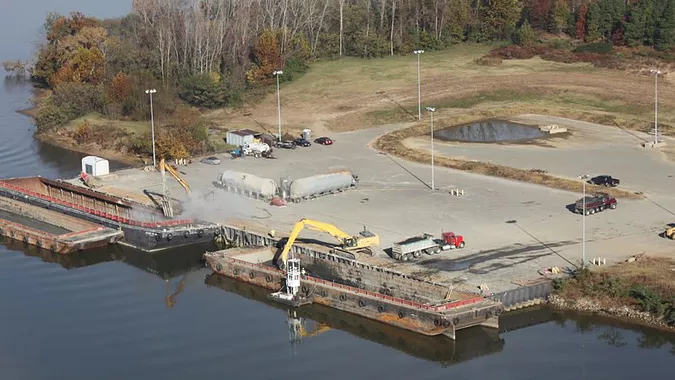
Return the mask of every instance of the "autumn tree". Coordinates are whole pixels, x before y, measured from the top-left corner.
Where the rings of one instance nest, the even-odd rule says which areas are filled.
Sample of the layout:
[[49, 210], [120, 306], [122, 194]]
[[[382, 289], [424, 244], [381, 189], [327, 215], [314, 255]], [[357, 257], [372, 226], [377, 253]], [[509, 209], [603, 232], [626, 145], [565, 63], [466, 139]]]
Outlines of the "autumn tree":
[[118, 72], [115, 76], [110, 83], [108, 87], [108, 95], [109, 99], [120, 104], [124, 102], [130, 95], [132, 86], [128, 75], [122, 72]]
[[252, 85], [256, 85], [262, 83], [269, 82], [273, 72], [284, 67], [285, 62], [281, 50], [281, 42], [280, 44], [281, 33], [279, 30], [265, 29], [256, 40], [252, 48], [253, 68], [246, 73], [247, 82]]
[[581, 40], [585, 40], [586, 36], [587, 26], [587, 22], [588, 4], [582, 4], [579, 8], [577, 12], [577, 20], [575, 24], [575, 34], [576, 38]]

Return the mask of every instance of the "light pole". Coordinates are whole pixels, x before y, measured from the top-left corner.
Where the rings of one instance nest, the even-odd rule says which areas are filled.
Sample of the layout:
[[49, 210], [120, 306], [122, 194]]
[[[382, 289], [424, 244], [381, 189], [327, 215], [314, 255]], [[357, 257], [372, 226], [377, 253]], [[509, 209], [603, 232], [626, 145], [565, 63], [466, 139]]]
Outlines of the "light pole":
[[653, 74], [654, 74], [655, 80], [655, 113], [654, 118], [655, 116], [654, 129], [654, 145], [658, 144], [658, 76], [662, 74], [662, 71], [653, 69], [649, 71]]
[[283, 74], [283, 70], [277, 70], [272, 73], [276, 76], [277, 90], [278, 111], [278, 118], [279, 138], [280, 143], [282, 138], [281, 125], [281, 120], [280, 99], [280, 93], [279, 80], [279, 76]]
[[427, 108], [425, 109], [431, 113], [431, 121], [430, 125], [431, 133], [431, 185], [432, 191], [435, 190], [435, 186], [434, 163], [434, 129], [433, 118], [434, 112], [437, 110], [433, 107], [425, 107]]
[[149, 94], [150, 100], [151, 122], [152, 147], [153, 161], [153, 167], [156, 167], [156, 161], [155, 144], [154, 123], [154, 114], [153, 107], [152, 94], [157, 93], [156, 89], [146, 89], [144, 93]]
[[582, 180], [583, 196], [582, 200], [583, 204], [582, 213], [582, 269], [585, 268], [585, 229], [586, 207], [586, 194], [585, 187], [586, 179], [590, 177], [586, 174], [582, 174], [577, 177], [578, 179]]
[[417, 67], [418, 89], [418, 120], [421, 120], [421, 87], [420, 82], [421, 84], [420, 77], [420, 55], [424, 53], [424, 50], [416, 50], [412, 52], [417, 56]]

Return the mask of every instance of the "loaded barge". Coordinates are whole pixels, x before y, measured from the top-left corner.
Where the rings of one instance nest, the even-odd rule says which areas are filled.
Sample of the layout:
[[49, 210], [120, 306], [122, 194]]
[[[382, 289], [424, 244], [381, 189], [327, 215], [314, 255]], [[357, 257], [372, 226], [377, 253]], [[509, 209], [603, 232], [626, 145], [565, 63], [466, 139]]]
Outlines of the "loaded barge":
[[289, 259], [287, 271], [279, 270], [273, 264], [275, 252], [269, 247], [237, 248], [206, 253], [204, 257], [207, 263], [216, 273], [274, 291], [269, 298], [296, 308], [310, 304], [323, 305], [418, 333], [426, 336], [443, 335], [455, 339], [456, 331], [474, 326], [498, 328], [498, 318], [505, 308], [501, 303], [476, 294], [457, 292], [445, 286], [394, 273], [387, 269], [363, 265], [358, 262], [327, 253], [318, 253], [313, 256], [298, 254], [299, 258]]
[[[26, 207], [33, 206], [31, 215], [23, 215], [33, 222], [49, 217], [51, 221], [63, 219], [86, 221], [99, 227], [121, 231], [121, 243], [146, 251], [155, 251], [173, 247], [211, 242], [220, 234], [221, 229], [218, 224], [192, 219], [177, 220], [164, 217], [159, 210], [137, 202], [106, 194], [58, 180], [51, 180], [39, 177], [0, 179], [0, 198], [6, 203], [16, 204], [21, 203]], [[16, 220], [12, 216], [0, 215], [0, 219], [5, 223], [12, 223], [13, 228], [18, 228]], [[42, 247], [50, 248], [51, 244]]]

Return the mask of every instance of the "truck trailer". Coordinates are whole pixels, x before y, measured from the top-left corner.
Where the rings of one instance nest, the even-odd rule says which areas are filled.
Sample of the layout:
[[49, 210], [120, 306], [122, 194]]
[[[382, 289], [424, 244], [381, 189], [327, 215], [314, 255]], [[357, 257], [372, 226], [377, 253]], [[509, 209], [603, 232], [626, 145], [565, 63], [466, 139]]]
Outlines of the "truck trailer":
[[440, 239], [434, 239], [433, 235], [426, 233], [420, 236], [416, 236], [393, 244], [392, 251], [392, 257], [397, 260], [406, 261], [419, 258], [423, 252], [428, 255], [438, 254], [444, 251], [452, 249], [460, 249], [465, 247], [465, 242], [462, 235], [457, 235], [452, 232], [443, 232]]

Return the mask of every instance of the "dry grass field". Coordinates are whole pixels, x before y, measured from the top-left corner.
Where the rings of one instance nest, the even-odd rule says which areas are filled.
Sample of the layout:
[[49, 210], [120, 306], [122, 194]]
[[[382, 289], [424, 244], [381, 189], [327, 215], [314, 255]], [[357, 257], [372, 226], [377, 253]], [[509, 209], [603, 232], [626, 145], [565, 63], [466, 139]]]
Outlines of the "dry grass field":
[[[639, 73], [597, 68], [585, 63], [568, 64], [545, 61], [539, 58], [505, 61], [497, 66], [482, 66], [474, 61], [489, 51], [490, 47], [478, 45], [462, 45], [436, 52], [427, 52], [422, 57], [422, 104], [437, 106], [439, 122], [452, 125], [456, 116], [501, 110], [510, 114], [538, 112], [611, 125], [616, 122], [623, 127], [644, 130], [651, 128], [653, 118], [654, 78]], [[350, 58], [313, 64], [308, 73], [294, 81], [281, 86], [282, 124], [285, 130], [298, 131], [303, 128], [313, 128], [318, 134], [354, 130], [388, 123], [413, 122], [417, 115], [417, 93], [416, 56], [412, 55], [368, 60]], [[266, 97], [236, 109], [223, 109], [208, 113], [204, 117], [224, 127], [254, 127], [258, 124], [274, 129], [277, 124], [276, 92], [272, 91]], [[664, 123], [664, 132], [671, 132], [670, 124], [675, 124], [675, 111], [671, 111], [675, 102], [675, 94], [671, 88], [671, 78], [667, 74], [659, 83], [659, 124]]]

